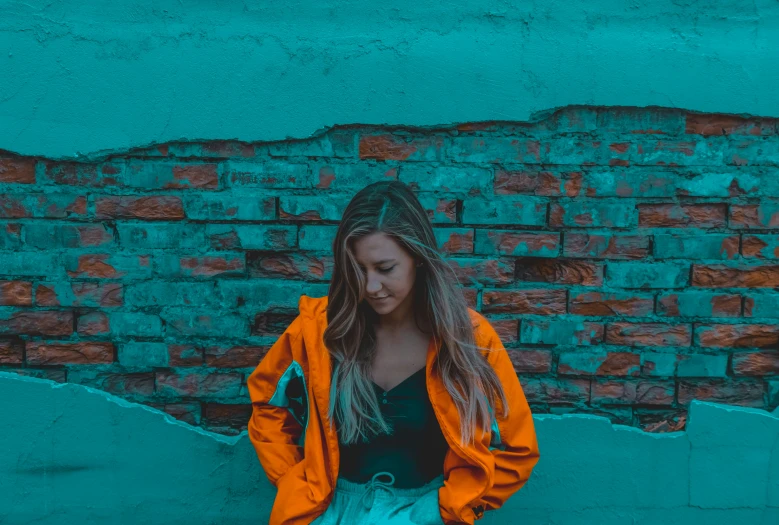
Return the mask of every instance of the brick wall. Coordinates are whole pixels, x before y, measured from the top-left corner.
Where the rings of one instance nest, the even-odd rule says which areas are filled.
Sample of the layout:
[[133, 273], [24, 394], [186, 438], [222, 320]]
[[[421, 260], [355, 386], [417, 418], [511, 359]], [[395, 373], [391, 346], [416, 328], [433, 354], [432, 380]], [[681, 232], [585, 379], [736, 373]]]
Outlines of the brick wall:
[[295, 315], [299, 294], [325, 296], [332, 269], [330, 245], [342, 210], [355, 191], [372, 181], [395, 178], [414, 186], [433, 223], [441, 247], [465, 287], [470, 304], [491, 319], [508, 349], [535, 412], [592, 412], [655, 432], [682, 428], [691, 398], [770, 409], [779, 405], [779, 128], [776, 120], [684, 113], [675, 109], [563, 109], [534, 124], [492, 122], [437, 129], [339, 127], [311, 140], [251, 144], [227, 141], [170, 143], [77, 163], [4, 154], [0, 159], [0, 369], [90, 386], [160, 408], [183, 420], [222, 433], [243, 430], [251, 409], [244, 380]]

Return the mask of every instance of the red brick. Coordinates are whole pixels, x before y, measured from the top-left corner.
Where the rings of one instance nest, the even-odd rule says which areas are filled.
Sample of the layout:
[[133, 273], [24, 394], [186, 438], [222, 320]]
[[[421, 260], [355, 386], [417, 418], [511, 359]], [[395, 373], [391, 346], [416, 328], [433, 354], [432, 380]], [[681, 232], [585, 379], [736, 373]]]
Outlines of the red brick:
[[149, 405], [165, 412], [175, 418], [191, 425], [199, 425], [201, 421], [201, 407], [200, 403], [168, 403], [164, 404], [157, 404]]
[[730, 224], [731, 228], [775, 228], [779, 227], [779, 209], [775, 204], [771, 206], [767, 204], [759, 204], [735, 205], [731, 205], [730, 216]]
[[108, 316], [103, 312], [90, 312], [79, 316], [77, 323], [77, 331], [79, 335], [95, 336], [111, 334], [110, 324]]
[[606, 380], [594, 380], [592, 384], [591, 402], [595, 403], [616, 404], [657, 405], [672, 405], [674, 401], [674, 393], [675, 387], [673, 381], [658, 381], [640, 380], [628, 381]]
[[582, 172], [521, 171], [496, 170], [495, 174], [494, 193], [498, 195], [521, 194], [526, 194], [542, 196], [559, 196], [574, 197], [582, 195]]
[[596, 316], [642, 316], [651, 315], [654, 307], [654, 298], [650, 295], [639, 295], [615, 293], [593, 292], [571, 295], [569, 307], [569, 313], [581, 315]]
[[708, 325], [697, 325], [695, 329], [697, 344], [702, 347], [728, 348], [735, 347], [753, 347], [762, 348], [779, 346], [779, 325], [770, 324], [760, 325], [747, 325], [712, 324]]
[[508, 284], [513, 281], [514, 267], [513, 262], [502, 259], [489, 259], [485, 260], [467, 259], [458, 259], [452, 258], [447, 261], [459, 282], [464, 284], [477, 283], [488, 286], [492, 286], [500, 284]]
[[753, 407], [764, 407], [764, 387], [762, 382], [750, 380], [733, 381], [721, 380], [714, 381], [698, 381], [692, 382], [680, 381], [678, 388], [678, 403], [688, 405], [694, 399], [712, 402]]
[[82, 364], [111, 364], [114, 360], [114, 347], [112, 343], [94, 342], [64, 343], [28, 342], [26, 349], [26, 359], [28, 364], [39, 365]]
[[734, 115], [700, 113], [689, 113], [686, 117], [686, 125], [685, 134], [697, 134], [707, 136], [734, 135], [749, 135], [753, 136], [772, 135], [776, 133], [776, 119], [747, 118]]
[[507, 351], [515, 370], [518, 374], [529, 373], [548, 373], [551, 369], [552, 359], [552, 355], [550, 351], [540, 350], [527, 350], [509, 349]]
[[779, 348], [773, 350], [762, 352], [737, 352], [733, 353], [732, 362], [732, 370], [734, 375], [766, 376], [771, 375], [779, 375]]
[[171, 221], [185, 219], [185, 214], [181, 198], [176, 196], [146, 196], [142, 197], [124, 196], [110, 196], [96, 199], [96, 208], [95, 217], [99, 219], [131, 219], [154, 220], [167, 220]]
[[[80, 384], [105, 391], [115, 395], [134, 400], [154, 395], [154, 376], [153, 372], [137, 373], [121, 373], [85, 370], [84, 368], [70, 372], [69, 377], [69, 382]], [[73, 371], [77, 367], [70, 367]]]
[[223, 430], [228, 428], [240, 431], [246, 429], [252, 414], [252, 404], [231, 404], [203, 403], [203, 415], [204, 423], [206, 427], [215, 431]]
[[0, 365], [19, 365], [23, 364], [24, 358], [24, 344], [21, 340], [15, 341], [4, 341], [0, 340]]
[[207, 142], [202, 145], [202, 155], [210, 157], [218, 157], [225, 158], [234, 157], [249, 158], [255, 156], [255, 150], [254, 145], [242, 142], [221, 140], [217, 141], [211, 141]]
[[723, 287], [730, 288], [779, 288], [779, 265], [747, 266], [737, 267], [721, 265], [709, 265], [693, 264], [692, 269], [692, 286], [715, 288]]
[[173, 175], [174, 181], [168, 183], [163, 187], [166, 189], [185, 189], [189, 188], [212, 189], [218, 189], [219, 182], [216, 164], [203, 164], [199, 165], [179, 165], [173, 167]]
[[637, 207], [639, 211], [639, 227], [697, 227], [701, 228], [722, 227], [727, 226], [727, 204], [691, 204], [687, 205], [667, 204], [639, 204]]
[[501, 290], [484, 291], [482, 295], [482, 311], [486, 313], [513, 313], [546, 315], [551, 314], [562, 314], [566, 312], [566, 290], [545, 288], [546, 289]]
[[59, 311], [22, 311], [11, 314], [7, 319], [0, 319], [0, 334], [15, 334], [54, 336], [70, 336], [73, 332], [73, 312]]
[[211, 367], [228, 368], [256, 367], [267, 352], [269, 348], [261, 346], [207, 346], [204, 350], [206, 365]]
[[502, 343], [507, 344], [518, 342], [519, 320], [517, 319], [490, 319], [489, 321], [498, 335]]
[[640, 373], [641, 355], [627, 352], [596, 353], [567, 352], [560, 355], [557, 371], [559, 375], [636, 376]]
[[25, 368], [3, 368], [2, 371], [13, 373], [23, 376], [49, 380], [61, 383], [67, 382], [67, 371], [63, 368], [47, 368], [43, 369]]
[[332, 256], [315, 254], [299, 253], [273, 253], [249, 251], [246, 255], [246, 264], [250, 277], [315, 280], [324, 279], [331, 275], [334, 264]]
[[361, 136], [359, 140], [359, 159], [395, 160], [399, 161], [408, 160], [440, 160], [443, 143], [442, 139], [437, 137], [410, 139], [393, 135], [387, 134], [383, 135], [369, 135]]
[[567, 379], [545, 378], [529, 378], [520, 380], [524, 392], [529, 402], [540, 402], [553, 404], [560, 403], [585, 403], [589, 401], [590, 397], [590, 379]]
[[0, 160], [0, 183], [10, 183], [35, 184], [35, 160], [31, 158], [4, 158]]
[[649, 252], [649, 237], [638, 235], [626, 235], [579, 233], [566, 232], [564, 242], [564, 253], [566, 257], [578, 257], [612, 259], [630, 260], [641, 259], [647, 256]]
[[173, 344], [168, 346], [169, 366], [174, 367], [199, 366], [204, 364], [203, 349], [190, 344], [185, 344], [175, 345]]
[[31, 209], [26, 204], [23, 196], [10, 194], [11, 195], [0, 195], [0, 218], [8, 219], [13, 218], [26, 218], [34, 216]]
[[644, 431], [656, 433], [671, 432], [681, 431], [685, 429], [687, 420], [687, 410], [683, 409], [667, 409], [663, 410], [653, 409], [638, 409], [634, 411], [638, 420], [638, 424]]
[[123, 294], [123, 285], [118, 283], [73, 282], [67, 285], [70, 289], [57, 291], [58, 287], [54, 284], [39, 284], [36, 289], [36, 304], [44, 306], [89, 306], [116, 307], [124, 305]]
[[528, 282], [542, 282], [560, 284], [571, 284], [589, 286], [602, 286], [604, 266], [599, 263], [571, 260], [555, 260], [532, 258], [521, 258], [516, 260], [516, 280]]
[[163, 396], [185, 396], [223, 398], [236, 398], [240, 392], [243, 373], [211, 373], [198, 370], [191, 370], [179, 371], [164, 371], [156, 372], [157, 391]]
[[32, 283], [24, 281], [0, 281], [0, 306], [32, 306]]
[[690, 346], [692, 337], [690, 325], [682, 324], [676, 325], [657, 323], [611, 323], [606, 326], [606, 344], [612, 344], [632, 346]]

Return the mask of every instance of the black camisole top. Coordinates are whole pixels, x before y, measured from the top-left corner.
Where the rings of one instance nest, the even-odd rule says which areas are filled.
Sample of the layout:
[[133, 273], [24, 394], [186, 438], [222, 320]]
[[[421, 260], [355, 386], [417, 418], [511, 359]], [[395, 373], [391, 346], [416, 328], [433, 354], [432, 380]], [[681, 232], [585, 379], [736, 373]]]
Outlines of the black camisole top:
[[426, 376], [424, 367], [387, 392], [372, 382], [382, 414], [393, 427], [392, 434], [381, 434], [373, 436], [368, 443], [359, 442], [347, 445], [339, 444], [340, 454], [339, 477], [357, 483], [368, 483], [374, 474], [384, 471], [391, 472], [395, 477], [395, 488], [415, 488], [423, 486], [443, 473], [443, 463], [448, 447], [430, 402], [426, 387]]

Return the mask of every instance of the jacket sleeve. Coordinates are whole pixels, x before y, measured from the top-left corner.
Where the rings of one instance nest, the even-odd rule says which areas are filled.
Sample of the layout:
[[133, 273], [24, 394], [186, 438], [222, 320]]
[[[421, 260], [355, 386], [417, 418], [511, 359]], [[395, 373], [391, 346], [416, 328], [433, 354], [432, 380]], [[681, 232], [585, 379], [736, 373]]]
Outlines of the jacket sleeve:
[[293, 352], [296, 346], [303, 346], [301, 326], [302, 320], [299, 315], [272, 346], [256, 368], [247, 379], [247, 386], [252, 404], [252, 414], [248, 424], [248, 435], [255, 449], [260, 462], [270, 482], [276, 487], [279, 480], [290, 468], [303, 459], [303, 447], [297, 444], [303, 431], [303, 425], [294, 417], [292, 409], [297, 398], [290, 394], [291, 378], [302, 378], [301, 366], [293, 359], [293, 354], [300, 355], [300, 352]]
[[492, 436], [492, 442], [496, 444], [491, 449], [495, 463], [494, 483], [490, 490], [483, 496], [479, 505], [483, 507], [480, 511], [494, 510], [501, 507], [510, 496], [525, 485], [539, 459], [539, 450], [532, 415], [518, 378], [508, 354], [494, 328], [486, 321], [488, 337], [487, 348], [491, 349], [486, 357], [496, 372], [502, 384], [508, 404], [508, 415], [504, 418], [501, 410], [496, 410], [494, 415], [498, 433]]

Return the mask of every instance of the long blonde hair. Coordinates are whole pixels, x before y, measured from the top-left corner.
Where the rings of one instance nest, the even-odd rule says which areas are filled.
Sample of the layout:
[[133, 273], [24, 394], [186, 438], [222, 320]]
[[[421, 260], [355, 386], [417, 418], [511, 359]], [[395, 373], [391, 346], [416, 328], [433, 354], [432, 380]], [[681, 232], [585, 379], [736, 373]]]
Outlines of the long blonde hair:
[[459, 412], [461, 423], [461, 444], [472, 443], [476, 440], [476, 428], [480, 427], [484, 434], [491, 426], [491, 412], [499, 402], [505, 416], [508, 408], [504, 392], [497, 374], [484, 358], [475, 342], [473, 327], [466, 301], [456, 276], [439, 252], [430, 219], [411, 189], [401, 181], [381, 181], [367, 186], [355, 194], [343, 213], [333, 244], [334, 268], [329, 290], [327, 312], [328, 326], [323, 336], [333, 367], [329, 412], [331, 423], [337, 418], [339, 439], [343, 444], [368, 440], [372, 435], [391, 432], [391, 426], [382, 416], [371, 382], [371, 367], [377, 344], [375, 325], [379, 315], [364, 301], [366, 283], [353, 251], [354, 241], [377, 231], [389, 235], [423, 265], [418, 268], [413, 290], [414, 310], [416, 314], [422, 313], [430, 326], [436, 343], [441, 345], [434, 365]]

